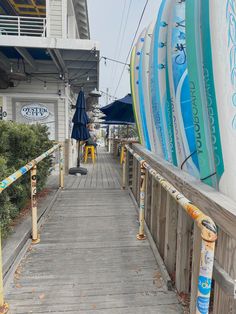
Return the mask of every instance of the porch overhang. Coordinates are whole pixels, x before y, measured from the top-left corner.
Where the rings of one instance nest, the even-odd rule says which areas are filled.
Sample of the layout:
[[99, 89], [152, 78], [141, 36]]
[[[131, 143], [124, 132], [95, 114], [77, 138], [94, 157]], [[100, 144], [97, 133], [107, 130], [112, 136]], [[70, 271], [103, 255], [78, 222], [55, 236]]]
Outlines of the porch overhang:
[[[71, 86], [72, 90], [77, 93], [83, 87], [86, 94], [95, 88], [99, 89], [99, 44], [95, 41], [87, 40], [63, 39], [41, 38], [26, 37], [10, 36], [0, 36], [0, 70], [4, 71], [9, 82], [17, 79], [22, 80], [26, 80], [30, 77], [36, 77], [43, 82], [46, 81], [48, 82], [58, 80], [59, 82], [63, 80]], [[19, 70], [19, 60], [23, 62], [24, 66]], [[3, 85], [5, 89], [6, 82], [6, 78]], [[1, 80], [0, 82], [0, 90], [1, 88]]]

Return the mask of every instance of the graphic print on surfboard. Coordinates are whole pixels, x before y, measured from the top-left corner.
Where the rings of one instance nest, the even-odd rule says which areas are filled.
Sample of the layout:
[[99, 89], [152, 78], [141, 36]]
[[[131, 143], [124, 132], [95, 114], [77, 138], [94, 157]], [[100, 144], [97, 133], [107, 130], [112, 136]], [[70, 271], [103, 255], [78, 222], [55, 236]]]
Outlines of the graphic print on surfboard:
[[200, 1], [188, 0], [186, 3], [186, 51], [189, 75], [190, 89], [195, 135], [201, 180], [210, 186], [217, 187], [217, 182], [212, 144], [210, 128], [208, 116], [208, 112], [204, 81], [204, 77], [202, 65], [201, 41], [200, 18]]
[[150, 137], [147, 125], [146, 110], [146, 102], [147, 100], [144, 93], [144, 87], [145, 89], [143, 77], [144, 79], [145, 68], [143, 68], [143, 65], [145, 57], [145, 53], [144, 48], [147, 35], [148, 31], [147, 31], [143, 39], [143, 47], [141, 50], [139, 63], [138, 72], [138, 88], [139, 100], [139, 104], [140, 118], [143, 132], [144, 142], [144, 146], [149, 150], [151, 150], [151, 146]]
[[170, 161], [168, 162], [173, 162], [173, 158], [171, 148], [173, 148], [174, 139], [170, 139], [167, 125], [168, 117], [169, 112], [167, 106], [168, 105], [167, 98], [167, 82], [166, 77], [167, 55], [166, 45], [167, 39], [167, 33], [171, 1], [169, 0], [163, 0], [160, 7], [158, 14], [157, 21], [155, 26], [152, 40], [152, 44], [150, 68], [150, 81], [151, 85], [152, 105], [155, 126], [161, 144], [162, 152], [164, 159]]
[[136, 104], [135, 102], [137, 116], [138, 122], [140, 128], [141, 142], [143, 144], [145, 144], [145, 141], [144, 130], [142, 126], [142, 122], [140, 112], [140, 104], [139, 85], [139, 76], [140, 68], [139, 68], [141, 52], [143, 47], [145, 34], [146, 33], [146, 29], [144, 29], [141, 33], [137, 41], [136, 46], [136, 52], [134, 62], [134, 84], [135, 82], [134, 89], [135, 96]]
[[153, 117], [151, 104], [149, 84], [150, 78], [149, 72], [150, 74], [149, 67], [150, 59], [151, 41], [153, 34], [155, 23], [156, 22], [152, 22], [149, 26], [146, 33], [142, 53], [143, 54], [142, 59], [142, 64], [141, 62], [140, 66], [142, 69], [142, 83], [144, 103], [144, 114], [141, 118], [146, 120], [146, 126], [149, 138], [150, 146], [151, 151], [155, 153], [159, 153], [158, 152], [160, 145], [158, 142], [158, 139], [156, 131], [154, 126], [154, 122]]
[[168, 42], [169, 46], [168, 48], [169, 58], [169, 62], [168, 67], [172, 69], [169, 70], [170, 76], [170, 84], [172, 93], [173, 111], [173, 117], [175, 121], [175, 132], [179, 156], [178, 157], [179, 166], [195, 177], [199, 178], [199, 168], [194, 129], [191, 100], [189, 80], [187, 66], [186, 48], [185, 19], [185, 2], [180, 2], [176, 0], [173, 9], [170, 37]]
[[214, 79], [216, 96], [219, 122], [219, 127], [221, 140], [224, 165], [224, 172], [219, 183], [219, 190], [227, 195], [236, 201], [236, 164], [235, 160], [236, 146], [236, 71], [235, 73], [236, 65], [236, 12], [235, 1], [229, 0], [215, 0], [214, 3], [207, 1], [206, 5], [209, 6], [209, 10], [211, 46], [212, 59]]
[[136, 100], [136, 95], [135, 90], [136, 86], [135, 77], [135, 64], [136, 50], [136, 46], [134, 46], [132, 50], [130, 64], [130, 80], [131, 92], [132, 98], [133, 108], [135, 119], [138, 135], [140, 143], [143, 144], [142, 139], [140, 127], [140, 122], [138, 118]]

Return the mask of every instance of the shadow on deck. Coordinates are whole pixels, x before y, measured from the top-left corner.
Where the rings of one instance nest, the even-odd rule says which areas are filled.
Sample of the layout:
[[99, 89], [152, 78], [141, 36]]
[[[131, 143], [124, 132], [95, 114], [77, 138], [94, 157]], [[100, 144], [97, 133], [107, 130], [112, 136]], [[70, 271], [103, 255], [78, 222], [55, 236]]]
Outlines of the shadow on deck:
[[[159, 314], [184, 313], [174, 292], [168, 291], [164, 282], [148, 241], [136, 241], [138, 227], [135, 207], [127, 191], [122, 190], [120, 184], [120, 167], [108, 153], [100, 152], [96, 165], [87, 164], [89, 172], [87, 176], [67, 176], [65, 182], [65, 189], [61, 191], [52, 208], [46, 221], [41, 229], [41, 243], [30, 247], [17, 270], [13, 281], [8, 286], [6, 293], [6, 299], [10, 306], [10, 313], [104, 313], [145, 314], [152, 313]], [[52, 177], [50, 184], [53, 187], [54, 182]]]

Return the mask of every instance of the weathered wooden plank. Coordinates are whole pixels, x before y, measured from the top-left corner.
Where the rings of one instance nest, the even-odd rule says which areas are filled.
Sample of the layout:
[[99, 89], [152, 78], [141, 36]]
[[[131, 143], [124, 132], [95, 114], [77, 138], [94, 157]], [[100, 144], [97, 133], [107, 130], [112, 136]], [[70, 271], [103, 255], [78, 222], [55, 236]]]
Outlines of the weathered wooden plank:
[[160, 190], [159, 194], [160, 200], [160, 205], [158, 209], [157, 216], [157, 231], [158, 237], [157, 235], [159, 251], [162, 258], [164, 259], [165, 240], [165, 236], [166, 220], [166, 207], [167, 197], [167, 193], [160, 185]]
[[178, 213], [177, 236], [177, 243], [176, 266], [176, 270], [175, 281], [176, 287], [179, 293], [189, 293], [190, 289], [190, 253], [192, 245], [191, 244], [191, 237], [193, 222], [191, 219], [183, 209], [179, 207], [178, 209]]
[[152, 188], [151, 190], [152, 184], [152, 178], [148, 171], [146, 171], [146, 176], [145, 197], [145, 220], [148, 227], [150, 229], [151, 211], [151, 196]]
[[167, 195], [166, 208], [166, 219], [165, 238], [164, 257], [164, 261], [167, 269], [172, 278], [174, 278], [175, 271], [176, 257], [177, 234], [177, 230], [178, 210], [178, 205], [174, 199], [169, 195]]
[[[77, 313], [125, 313], [129, 314], [146, 313], [183, 313], [174, 292], [168, 291], [152, 252], [148, 241], [136, 241], [137, 228], [135, 207], [129, 196], [128, 192], [117, 187], [117, 181], [108, 177], [112, 175], [118, 179], [118, 171], [107, 156], [103, 156], [99, 167], [99, 160], [94, 166], [87, 164], [90, 171], [87, 178], [72, 177], [73, 189], [66, 188], [60, 195], [55, 203], [48, 219], [41, 230], [41, 242], [28, 251], [18, 270], [17, 275], [6, 293], [6, 299], [10, 305], [11, 313]], [[101, 184], [106, 184], [107, 188], [102, 188]], [[76, 190], [76, 186], [84, 187]]]
[[135, 159], [134, 158], [133, 163], [132, 179], [132, 191], [135, 198], [137, 201], [137, 179], [136, 174], [137, 176], [137, 160]]
[[[234, 279], [236, 278], [236, 257], [235, 259], [236, 251], [236, 241], [226, 234], [220, 229], [218, 233], [218, 238], [216, 248], [216, 254], [215, 258], [218, 263], [229, 276]], [[231, 295], [227, 295], [227, 289], [225, 292], [225, 287], [224, 282], [220, 281], [215, 281], [214, 307], [214, 313], [218, 314], [223, 313], [229, 313], [236, 314], [236, 299]]]
[[236, 239], [235, 227], [236, 223], [236, 203], [228, 197], [218, 191], [203, 183], [191, 176], [187, 173], [173, 166], [169, 163], [147, 150], [139, 144], [133, 144], [132, 147], [139, 154], [141, 154], [149, 164], [171, 183], [205, 213], [211, 217], [215, 222], [225, 233], [229, 234], [232, 238]]
[[157, 242], [157, 215], [158, 209], [159, 195], [158, 188], [160, 191], [160, 186], [157, 181], [153, 178], [152, 179], [152, 183], [151, 202], [151, 221], [150, 232], [156, 244]]
[[214, 280], [218, 283], [220, 284], [221, 288], [225, 293], [228, 296], [232, 298], [236, 299], [236, 280], [229, 276], [229, 275], [215, 260], [214, 264], [213, 275]]

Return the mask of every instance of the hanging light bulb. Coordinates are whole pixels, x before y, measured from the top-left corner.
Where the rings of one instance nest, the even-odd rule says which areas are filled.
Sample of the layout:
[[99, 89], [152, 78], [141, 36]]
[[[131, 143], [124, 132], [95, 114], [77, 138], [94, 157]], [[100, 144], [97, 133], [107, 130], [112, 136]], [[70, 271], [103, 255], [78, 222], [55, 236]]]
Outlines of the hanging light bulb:
[[87, 75], [87, 81], [91, 80], [90, 79], [89, 75], [88, 77]]
[[11, 63], [11, 65], [10, 72], [13, 73], [13, 67]]

